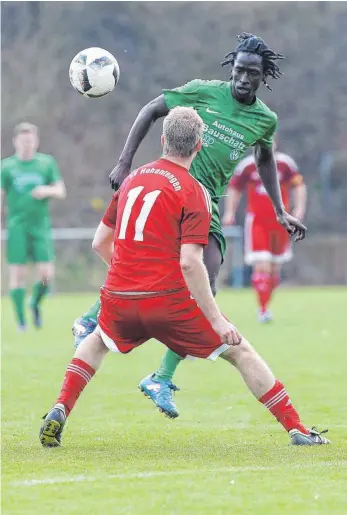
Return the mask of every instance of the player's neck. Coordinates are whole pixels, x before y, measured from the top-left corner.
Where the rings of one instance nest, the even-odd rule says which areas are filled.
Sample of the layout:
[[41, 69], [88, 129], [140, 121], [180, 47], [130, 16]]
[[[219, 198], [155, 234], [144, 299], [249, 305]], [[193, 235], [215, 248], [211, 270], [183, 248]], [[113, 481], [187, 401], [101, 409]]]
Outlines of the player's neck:
[[31, 161], [34, 159], [35, 155], [36, 152], [28, 151], [29, 152], [24, 151], [22, 152], [16, 152], [16, 157], [21, 161]]
[[189, 170], [193, 159], [192, 157], [186, 158], [181, 157], [177, 156], [173, 156], [163, 155], [162, 158], [174, 163], [180, 166]]

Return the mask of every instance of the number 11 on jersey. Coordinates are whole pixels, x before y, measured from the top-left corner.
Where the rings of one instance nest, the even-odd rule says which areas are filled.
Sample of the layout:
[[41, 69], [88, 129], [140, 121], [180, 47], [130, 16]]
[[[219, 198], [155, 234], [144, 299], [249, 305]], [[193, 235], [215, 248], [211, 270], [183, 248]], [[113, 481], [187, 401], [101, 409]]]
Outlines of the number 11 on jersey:
[[[134, 241], [143, 241], [143, 233], [146, 222], [156, 200], [161, 192], [160, 190], [155, 190], [148, 193], [143, 197], [143, 205], [140, 212], [138, 217], [135, 223], [135, 232]], [[124, 208], [118, 239], [125, 239], [126, 235], [126, 232], [131, 214], [132, 209], [137, 199], [144, 188], [144, 186], [139, 186], [129, 190], [127, 197], [127, 201]]]

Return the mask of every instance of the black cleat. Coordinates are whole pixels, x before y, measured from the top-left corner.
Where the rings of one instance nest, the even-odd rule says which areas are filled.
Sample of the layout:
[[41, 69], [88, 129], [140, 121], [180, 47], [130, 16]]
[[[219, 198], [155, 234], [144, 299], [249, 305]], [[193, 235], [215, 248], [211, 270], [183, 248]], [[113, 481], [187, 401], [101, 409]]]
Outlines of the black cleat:
[[56, 447], [61, 446], [61, 437], [66, 420], [65, 408], [63, 404], [57, 404], [43, 417], [44, 421], [40, 429], [40, 434], [39, 436], [42, 447]]
[[313, 428], [309, 430], [309, 434], [305, 434], [296, 429], [289, 431], [289, 434], [291, 438], [291, 444], [293, 445], [302, 446], [307, 445], [305, 446], [320, 445], [331, 444], [331, 441], [321, 435], [328, 432], [328, 429], [321, 432], [318, 432], [317, 428], [313, 427]]

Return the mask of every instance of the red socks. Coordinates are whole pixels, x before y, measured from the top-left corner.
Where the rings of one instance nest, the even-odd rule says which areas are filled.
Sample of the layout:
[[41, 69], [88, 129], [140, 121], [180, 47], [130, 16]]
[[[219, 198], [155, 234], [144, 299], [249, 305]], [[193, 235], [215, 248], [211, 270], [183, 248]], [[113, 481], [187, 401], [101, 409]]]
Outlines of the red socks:
[[268, 409], [287, 431], [294, 429], [296, 429], [305, 434], [309, 434], [309, 432], [301, 423], [299, 415], [293, 406], [284, 386], [280, 381], [276, 380], [275, 385], [263, 396], [258, 400]]
[[252, 275], [252, 284], [257, 294], [261, 312], [263, 313], [267, 310], [267, 306], [272, 294], [272, 279], [270, 274], [266, 272], [254, 272]]
[[61, 390], [60, 394], [56, 402], [63, 404], [66, 408], [66, 415], [69, 415], [77, 400], [83, 390], [87, 384], [95, 374], [95, 370], [85, 362], [77, 358], [74, 357], [67, 368]]

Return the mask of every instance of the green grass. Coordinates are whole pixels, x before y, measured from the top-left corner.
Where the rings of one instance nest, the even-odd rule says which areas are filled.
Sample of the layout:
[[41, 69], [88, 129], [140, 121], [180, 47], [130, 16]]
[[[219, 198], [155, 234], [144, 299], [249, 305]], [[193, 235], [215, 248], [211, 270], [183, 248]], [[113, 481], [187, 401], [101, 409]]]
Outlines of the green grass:
[[165, 349], [153, 341], [127, 356], [110, 355], [93, 381], [82, 395], [69, 420], [61, 449], [42, 450], [38, 437], [41, 416], [50, 408], [58, 393], [66, 366], [72, 355], [71, 321], [94, 301], [94, 296], [62, 295], [47, 299], [44, 312], [45, 326], [41, 332], [16, 333], [8, 300], [3, 299], [3, 351], [2, 362], [3, 402], [2, 406], [3, 514], [35, 514], [170, 515], [178, 514], [217, 515], [221, 514], [292, 515], [345, 514], [347, 426], [346, 393], [346, 291], [341, 289], [283, 290], [277, 294], [274, 304], [275, 323], [261, 327], [255, 322], [253, 297], [250, 291], [221, 292], [217, 299], [225, 312], [267, 360], [277, 375], [286, 385], [306, 424], [329, 428], [333, 446], [309, 448], [290, 448], [287, 435], [266, 410], [252, 398], [235, 371], [226, 362], [184, 362], [179, 368], [175, 380], [182, 389], [176, 396], [181, 415], [175, 422], [168, 420], [156, 411], [153, 404], [140, 395], [136, 387], [142, 377], [155, 369]]

